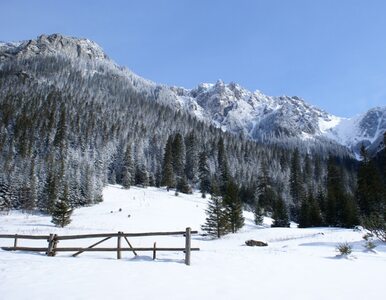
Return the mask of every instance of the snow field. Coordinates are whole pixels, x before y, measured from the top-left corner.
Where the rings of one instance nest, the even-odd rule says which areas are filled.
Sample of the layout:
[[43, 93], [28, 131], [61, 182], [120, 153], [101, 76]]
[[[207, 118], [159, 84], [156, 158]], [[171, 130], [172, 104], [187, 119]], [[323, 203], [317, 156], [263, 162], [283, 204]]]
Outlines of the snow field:
[[[265, 219], [265, 226], [254, 226], [252, 213], [245, 211], [246, 224], [238, 234], [230, 234], [218, 240], [211, 240], [207, 237], [196, 235], [192, 237], [192, 246], [201, 248], [200, 252], [192, 252], [191, 266], [184, 265], [184, 254], [180, 252], [158, 252], [156, 262], [151, 259], [152, 252], [141, 252], [137, 258], [130, 252], [123, 252], [121, 260], [116, 260], [116, 252], [87, 252], [73, 259], [70, 253], [60, 253], [55, 257], [47, 257], [42, 254], [23, 252], [7, 252], [0, 249], [0, 299], [123, 299], [250, 299], [380, 299], [386, 264], [386, 244], [379, 244], [373, 253], [364, 251], [363, 232], [336, 228], [269, 228], [270, 218]], [[104, 191], [104, 202], [98, 205], [77, 209], [72, 216], [73, 222], [67, 227], [62, 229], [53, 226], [47, 216], [25, 214], [14, 212], [0, 216], [0, 232], [14, 234], [77, 234], [114, 232], [183, 231], [187, 227], [200, 231], [200, 225], [204, 223], [207, 200], [201, 198], [199, 194], [174, 196], [174, 192], [153, 188], [142, 189], [134, 187], [126, 191], [117, 186], [109, 186]], [[151, 247], [156, 240], [158, 247], [184, 247], [184, 237], [168, 236], [129, 238], [134, 247]], [[353, 246], [353, 254], [346, 258], [337, 256], [335, 249], [338, 244], [346, 241]], [[89, 246], [99, 239], [63, 241], [57, 246]], [[249, 239], [268, 241], [269, 247], [247, 247], [244, 242]], [[47, 246], [46, 242], [21, 240], [18, 245], [28, 245]], [[116, 239], [111, 239], [97, 247], [116, 246]], [[0, 239], [0, 246], [10, 246], [14, 242], [9, 239]]]

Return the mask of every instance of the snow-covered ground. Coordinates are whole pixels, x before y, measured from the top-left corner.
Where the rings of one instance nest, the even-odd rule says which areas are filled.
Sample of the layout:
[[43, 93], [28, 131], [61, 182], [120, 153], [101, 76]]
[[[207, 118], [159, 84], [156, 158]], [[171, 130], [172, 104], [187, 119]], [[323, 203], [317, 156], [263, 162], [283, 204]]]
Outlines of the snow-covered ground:
[[[184, 253], [163, 252], [157, 253], [157, 261], [152, 261], [151, 252], [140, 253], [136, 258], [131, 252], [124, 252], [122, 260], [116, 260], [116, 252], [99, 253], [89, 252], [73, 258], [70, 253], [60, 253], [55, 257], [48, 257], [43, 254], [0, 251], [0, 299], [205, 299], [381, 299], [386, 269], [386, 244], [379, 244], [374, 252], [366, 252], [363, 247], [362, 232], [336, 228], [317, 228], [309, 229], [260, 227], [253, 224], [253, 214], [245, 212], [246, 224], [240, 233], [228, 235], [216, 241], [199, 235], [193, 237], [192, 246], [201, 248], [200, 252], [192, 252], [191, 266], [184, 265]], [[205, 218], [206, 200], [201, 198], [199, 194], [174, 196], [173, 192], [153, 188], [124, 190], [117, 186], [108, 186], [104, 192], [104, 202], [96, 206], [78, 209], [73, 214], [73, 222], [63, 229], [52, 226], [49, 217], [14, 212], [0, 216], [0, 233], [46, 234], [50, 233], [65, 234], [109, 232], [180, 231], [188, 227], [198, 231]], [[134, 247], [151, 247], [156, 240], [158, 247], [184, 247], [184, 237], [149, 237], [129, 239]], [[346, 258], [338, 257], [335, 248], [341, 242], [349, 242], [353, 247], [353, 254]], [[268, 242], [269, 247], [248, 247], [244, 243], [248, 238]], [[90, 245], [98, 240], [61, 242], [58, 246]], [[18, 245], [37, 245], [46, 246], [46, 242], [21, 240]], [[0, 246], [11, 246], [13, 241], [9, 239], [0, 239]], [[116, 240], [111, 240], [99, 246], [116, 246]]]

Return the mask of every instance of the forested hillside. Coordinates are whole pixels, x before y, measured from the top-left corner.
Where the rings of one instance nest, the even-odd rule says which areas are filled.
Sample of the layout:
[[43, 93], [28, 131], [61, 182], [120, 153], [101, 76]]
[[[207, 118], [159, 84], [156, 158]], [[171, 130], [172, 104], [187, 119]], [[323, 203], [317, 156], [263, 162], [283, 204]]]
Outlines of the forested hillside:
[[0, 65], [0, 207], [5, 210], [12, 208], [30, 210], [38, 209], [50, 213], [56, 201], [63, 200], [73, 207], [89, 205], [102, 201], [102, 188], [108, 183], [119, 183], [128, 188], [132, 185], [168, 186], [187, 193], [193, 188], [201, 189], [203, 193], [210, 193], [211, 182], [216, 181], [225, 195], [229, 183], [236, 187], [236, 198], [252, 210], [261, 209], [267, 214], [274, 213], [276, 208], [284, 206], [292, 220], [301, 221], [313, 212], [321, 218], [315, 221], [306, 220], [303, 226], [315, 226], [325, 224], [350, 226], [358, 221], [356, 189], [358, 164], [344, 147], [328, 141], [316, 144], [297, 139], [288, 139], [286, 143], [253, 141], [244, 136], [226, 132], [197, 118], [188, 111], [174, 106], [164, 97], [159, 102], [160, 96], [137, 85], [129, 71], [119, 69], [109, 61], [92, 55], [75, 57], [64, 50], [46, 54], [31, 54], [9, 58], [3, 55]]

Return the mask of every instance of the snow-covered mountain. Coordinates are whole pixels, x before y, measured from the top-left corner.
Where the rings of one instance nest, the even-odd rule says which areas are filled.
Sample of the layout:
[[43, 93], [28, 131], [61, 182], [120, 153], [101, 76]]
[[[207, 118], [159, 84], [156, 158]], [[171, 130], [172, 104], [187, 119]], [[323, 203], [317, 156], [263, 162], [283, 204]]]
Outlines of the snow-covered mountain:
[[354, 153], [358, 153], [362, 144], [366, 146], [372, 154], [380, 150], [383, 142], [383, 136], [386, 131], [386, 107], [377, 107], [371, 109], [365, 113], [351, 118], [335, 118], [336, 123], [324, 132], [325, 136], [336, 141], [337, 142], [348, 147], [354, 151]]
[[259, 91], [252, 92], [247, 90], [235, 83], [226, 84], [220, 80], [213, 84], [203, 83], [192, 89], [188, 89], [163, 85], [144, 79], [127, 69], [119, 66], [109, 59], [100, 46], [90, 40], [68, 37], [58, 34], [39, 36], [36, 40], [8, 43], [0, 43], [0, 71], [2, 62], [14, 59], [20, 60], [30, 58], [34, 56], [61, 56], [76, 60], [75, 64], [80, 65], [85, 73], [98, 73], [98, 68], [101, 64], [110, 71], [113, 79], [117, 76], [122, 80], [126, 80], [137, 92], [145, 95], [150, 99], [160, 102], [179, 110], [184, 110], [204, 121], [229, 132], [240, 134], [253, 140], [266, 141], [282, 141], [288, 139], [303, 141], [327, 141], [345, 146], [357, 153], [359, 146], [363, 143], [374, 152], [380, 149], [386, 127], [386, 106], [372, 109], [362, 115], [347, 119], [332, 115], [307, 103], [302, 98], [285, 96], [275, 97], [265, 95]]

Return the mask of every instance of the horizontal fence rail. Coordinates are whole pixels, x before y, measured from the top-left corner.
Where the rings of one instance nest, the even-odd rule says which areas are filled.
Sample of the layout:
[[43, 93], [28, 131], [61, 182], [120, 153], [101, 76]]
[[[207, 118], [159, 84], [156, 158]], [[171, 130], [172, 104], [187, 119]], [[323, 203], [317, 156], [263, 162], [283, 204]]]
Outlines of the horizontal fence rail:
[[[199, 233], [197, 231], [193, 231], [187, 227], [185, 231], [163, 232], [123, 233], [125, 232], [111, 233], [85, 234], [79, 235], [66, 235], [60, 236], [55, 234], [43, 235], [32, 235], [10, 234], [0, 234], [0, 239], [4, 238], [14, 239], [14, 243], [13, 247], [2, 247], [1, 249], [8, 251], [20, 251], [45, 252], [47, 256], [55, 256], [57, 252], [76, 252], [72, 256], [76, 256], [84, 252], [117, 252], [117, 259], [121, 259], [121, 252], [129, 251], [133, 252], [136, 257], [137, 255], [137, 251], [149, 251], [153, 252], [153, 259], [156, 259], [156, 251], [179, 251], [185, 253], [185, 264], [190, 266], [190, 261], [191, 251], [198, 251], [201, 249], [197, 248], [191, 247], [191, 235]], [[153, 247], [133, 247], [127, 237], [165, 236], [174, 236], [177, 235], [185, 236], [185, 248], [161, 247], [156, 247], [156, 243], [155, 241]], [[89, 239], [93, 238], [103, 238], [103, 239], [87, 247], [57, 247], [58, 242], [64, 240]], [[48, 247], [28, 247], [18, 246], [18, 241], [22, 239], [39, 240], [46, 240], [48, 243]], [[96, 246], [112, 238], [117, 238], [117, 247], [93, 248]], [[125, 240], [129, 247], [121, 247], [122, 238]]]
[[[100, 233], [96, 234], [91, 234], [73, 235], [69, 235], [57, 236], [57, 240], [67, 240], [78, 239], [93, 238], [114, 237], [118, 237], [120, 233]], [[156, 236], [186, 235], [186, 231], [176, 231], [174, 232], [154, 232], [132, 233], [123, 233], [119, 236], [132, 237]], [[50, 235], [31, 235], [9, 234], [0, 234], [0, 238], [9, 238], [32, 239], [48, 239]], [[197, 234], [199, 231], [191, 231], [191, 234]]]
[[26, 235], [12, 234], [14, 235], [6, 234], [2, 234], [1, 233], [0, 238], [13, 238], [11, 239], [18, 238], [23, 239], [40, 240], [47, 240], [49, 237], [49, 235]]
[[[55, 248], [55, 252], [72, 252], [76, 251], [89, 252], [110, 252], [117, 251], [117, 248], [93, 248], [71, 247], [63, 247], [61, 248]], [[47, 247], [41, 248], [43, 247], [2, 247], [3, 250], [10, 251], [14, 251], [18, 250], [23, 251], [42, 252], [47, 251]], [[153, 247], [149, 248], [144, 247], [146, 248], [120, 248], [120, 251], [153, 251], [154, 249]], [[157, 252], [158, 251], [180, 251], [185, 252], [185, 248], [155, 248]], [[191, 251], [198, 251], [201, 249], [199, 248], [190, 248]]]

